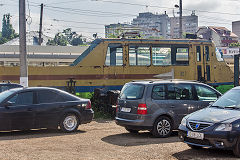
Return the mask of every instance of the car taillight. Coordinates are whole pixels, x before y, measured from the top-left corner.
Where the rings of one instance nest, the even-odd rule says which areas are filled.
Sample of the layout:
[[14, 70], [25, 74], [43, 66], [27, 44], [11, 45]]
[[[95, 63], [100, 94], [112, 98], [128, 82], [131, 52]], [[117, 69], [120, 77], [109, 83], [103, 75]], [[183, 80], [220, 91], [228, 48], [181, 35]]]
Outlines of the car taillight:
[[91, 101], [88, 101], [87, 105], [86, 105], [85, 109], [91, 109]]
[[137, 114], [143, 115], [147, 114], [147, 108], [146, 104], [139, 104], [138, 107]]

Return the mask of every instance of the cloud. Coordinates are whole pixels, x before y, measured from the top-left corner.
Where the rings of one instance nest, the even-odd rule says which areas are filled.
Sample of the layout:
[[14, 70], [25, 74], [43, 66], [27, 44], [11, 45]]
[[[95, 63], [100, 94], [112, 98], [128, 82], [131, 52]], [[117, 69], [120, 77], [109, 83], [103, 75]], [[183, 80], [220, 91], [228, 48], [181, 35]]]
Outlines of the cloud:
[[194, 3], [191, 3], [193, 2], [188, 0], [185, 4], [183, 8], [188, 9], [194, 10], [198, 10], [213, 11], [220, 8], [221, 6], [222, 5], [220, 0], [208, 0], [194, 1]]

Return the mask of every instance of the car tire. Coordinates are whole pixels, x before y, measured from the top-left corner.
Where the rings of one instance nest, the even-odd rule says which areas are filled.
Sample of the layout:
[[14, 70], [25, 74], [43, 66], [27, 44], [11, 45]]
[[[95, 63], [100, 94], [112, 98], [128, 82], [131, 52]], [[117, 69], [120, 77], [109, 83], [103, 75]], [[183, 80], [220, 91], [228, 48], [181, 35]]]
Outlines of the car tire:
[[240, 157], [240, 137], [239, 137], [233, 149], [233, 152], [235, 156]]
[[136, 134], [136, 132], [137, 134], [139, 130], [130, 129], [126, 127], [125, 128], [128, 132]]
[[200, 146], [199, 146], [188, 144], [189, 147], [196, 150], [201, 149], [203, 148]]
[[158, 118], [155, 122], [153, 126], [152, 132], [153, 136], [161, 138], [165, 138], [170, 136], [172, 132], [172, 122], [169, 118], [165, 116], [162, 116]]
[[77, 116], [75, 115], [77, 114], [69, 113], [67, 114], [65, 114], [62, 118], [60, 122], [60, 129], [64, 132], [73, 132], [77, 130], [79, 125], [79, 120]]

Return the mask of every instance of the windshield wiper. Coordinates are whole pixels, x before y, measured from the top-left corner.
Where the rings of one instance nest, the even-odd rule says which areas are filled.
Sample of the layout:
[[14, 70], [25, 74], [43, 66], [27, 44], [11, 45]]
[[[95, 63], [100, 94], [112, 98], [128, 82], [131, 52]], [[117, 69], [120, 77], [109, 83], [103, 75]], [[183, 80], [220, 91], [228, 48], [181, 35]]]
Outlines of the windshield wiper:
[[210, 106], [212, 107], [224, 109], [224, 107], [220, 106]]
[[224, 107], [224, 109], [240, 109], [239, 107], [235, 106], [228, 106]]

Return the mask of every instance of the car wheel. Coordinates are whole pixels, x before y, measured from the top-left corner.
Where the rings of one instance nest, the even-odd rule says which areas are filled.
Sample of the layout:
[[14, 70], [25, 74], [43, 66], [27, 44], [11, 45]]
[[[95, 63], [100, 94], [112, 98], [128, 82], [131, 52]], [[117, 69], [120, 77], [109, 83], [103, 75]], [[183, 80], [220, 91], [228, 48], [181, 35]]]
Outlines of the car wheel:
[[160, 117], [155, 121], [152, 131], [153, 136], [163, 138], [169, 137], [171, 135], [172, 131], [172, 121], [167, 117], [163, 116], [161, 117]]
[[125, 128], [126, 130], [131, 133], [136, 133], [134, 134], [138, 133], [139, 130], [130, 129], [126, 127]]
[[199, 146], [188, 144], [188, 145], [190, 148], [198, 150], [199, 149], [203, 149], [201, 148], [203, 147]]
[[235, 156], [240, 157], [240, 137], [239, 137], [233, 149], [233, 152]]
[[79, 121], [77, 116], [74, 114], [67, 114], [65, 115], [64, 115], [60, 123], [60, 129], [64, 132], [72, 132], [76, 131], [79, 125]]

